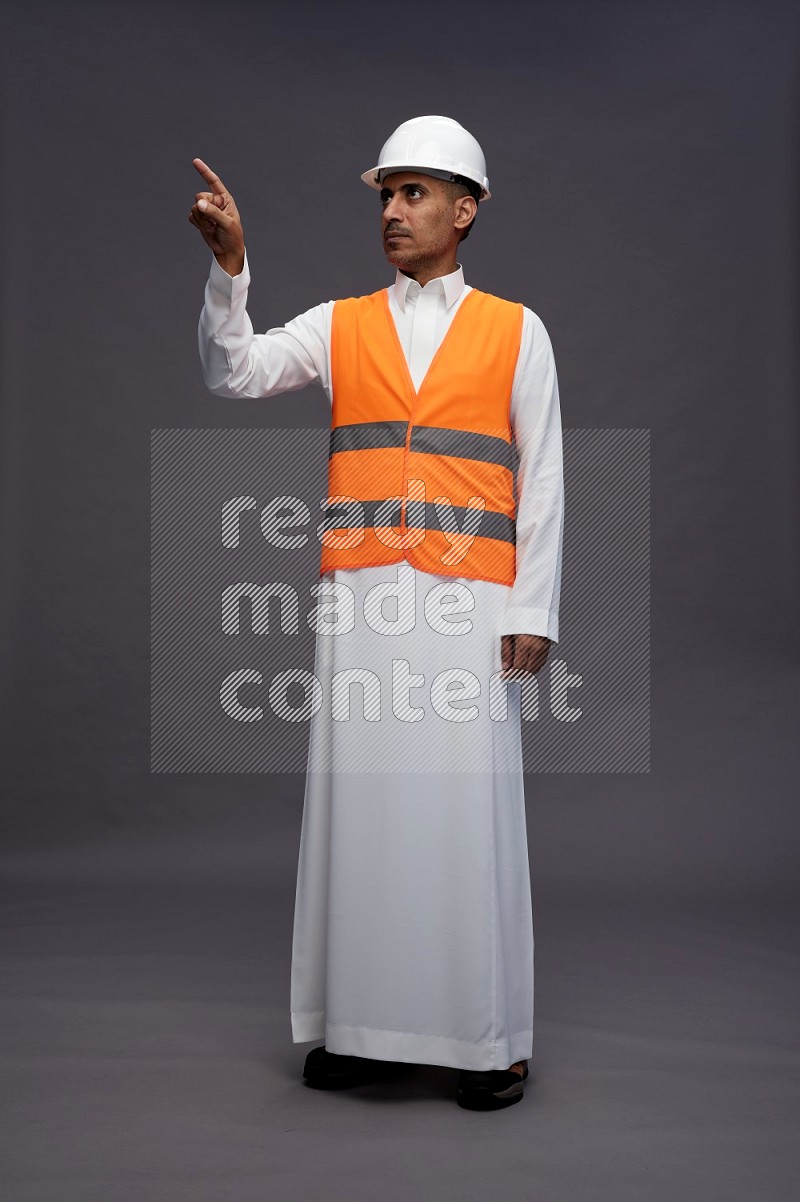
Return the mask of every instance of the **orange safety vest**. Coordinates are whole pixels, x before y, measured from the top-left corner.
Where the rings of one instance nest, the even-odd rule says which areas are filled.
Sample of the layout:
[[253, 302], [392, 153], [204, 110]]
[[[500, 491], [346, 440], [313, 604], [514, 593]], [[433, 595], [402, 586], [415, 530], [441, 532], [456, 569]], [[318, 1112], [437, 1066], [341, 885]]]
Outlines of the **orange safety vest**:
[[331, 336], [332, 410], [325, 517], [319, 529], [322, 546], [320, 571], [407, 562], [423, 572], [513, 584], [516, 572], [514, 492], [510, 408], [513, 380], [521, 342], [523, 306], [474, 289], [463, 299], [418, 391], [414, 387], [389, 306], [387, 289], [334, 302]]

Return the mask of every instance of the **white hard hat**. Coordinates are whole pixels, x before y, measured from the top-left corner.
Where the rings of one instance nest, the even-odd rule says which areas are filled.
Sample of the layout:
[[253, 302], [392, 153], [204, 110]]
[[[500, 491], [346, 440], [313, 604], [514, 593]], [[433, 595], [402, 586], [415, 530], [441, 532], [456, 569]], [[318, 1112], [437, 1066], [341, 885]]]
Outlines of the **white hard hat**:
[[481, 190], [479, 200], [489, 199], [490, 195], [484, 155], [477, 140], [454, 119], [439, 115], [425, 115], [405, 121], [393, 132], [382, 148], [377, 165], [361, 175], [362, 180], [373, 189], [380, 190], [384, 176], [393, 172], [417, 170], [444, 179], [452, 179], [454, 175], [460, 175], [478, 184]]

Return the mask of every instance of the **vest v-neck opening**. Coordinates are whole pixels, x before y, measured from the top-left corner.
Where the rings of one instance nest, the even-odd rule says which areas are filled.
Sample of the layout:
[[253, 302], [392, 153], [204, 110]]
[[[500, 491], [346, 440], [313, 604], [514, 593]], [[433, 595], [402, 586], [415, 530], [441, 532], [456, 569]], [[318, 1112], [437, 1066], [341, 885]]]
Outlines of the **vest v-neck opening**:
[[393, 339], [395, 348], [399, 357], [406, 382], [412, 401], [416, 401], [424, 387], [450, 339], [450, 335], [464, 307], [477, 291], [473, 288], [467, 294], [461, 302], [439, 346], [433, 356], [424, 376], [420, 382], [419, 388], [415, 388], [406, 356], [403, 349], [389, 303], [388, 289], [383, 289], [384, 309]]

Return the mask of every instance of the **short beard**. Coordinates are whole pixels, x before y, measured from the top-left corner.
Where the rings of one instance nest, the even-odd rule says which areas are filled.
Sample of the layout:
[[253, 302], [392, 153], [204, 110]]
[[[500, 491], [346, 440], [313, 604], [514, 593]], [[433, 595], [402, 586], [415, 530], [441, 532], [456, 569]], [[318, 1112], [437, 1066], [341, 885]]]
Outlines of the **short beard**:
[[398, 269], [406, 273], [428, 267], [437, 262], [448, 252], [450, 246], [449, 241], [442, 242], [441, 246], [427, 252], [422, 252], [413, 247], [406, 251], [402, 249], [402, 238], [393, 249], [386, 249], [385, 253], [389, 262]]

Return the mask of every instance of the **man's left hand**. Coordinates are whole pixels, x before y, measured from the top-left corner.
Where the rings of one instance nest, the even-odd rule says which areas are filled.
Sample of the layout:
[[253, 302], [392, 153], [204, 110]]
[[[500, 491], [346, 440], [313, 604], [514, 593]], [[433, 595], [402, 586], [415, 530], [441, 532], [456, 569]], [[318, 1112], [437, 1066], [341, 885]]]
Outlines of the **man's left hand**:
[[502, 666], [503, 670], [512, 669], [527, 674], [537, 673], [545, 664], [551, 643], [550, 639], [544, 636], [525, 634], [501, 636], [501, 646]]

